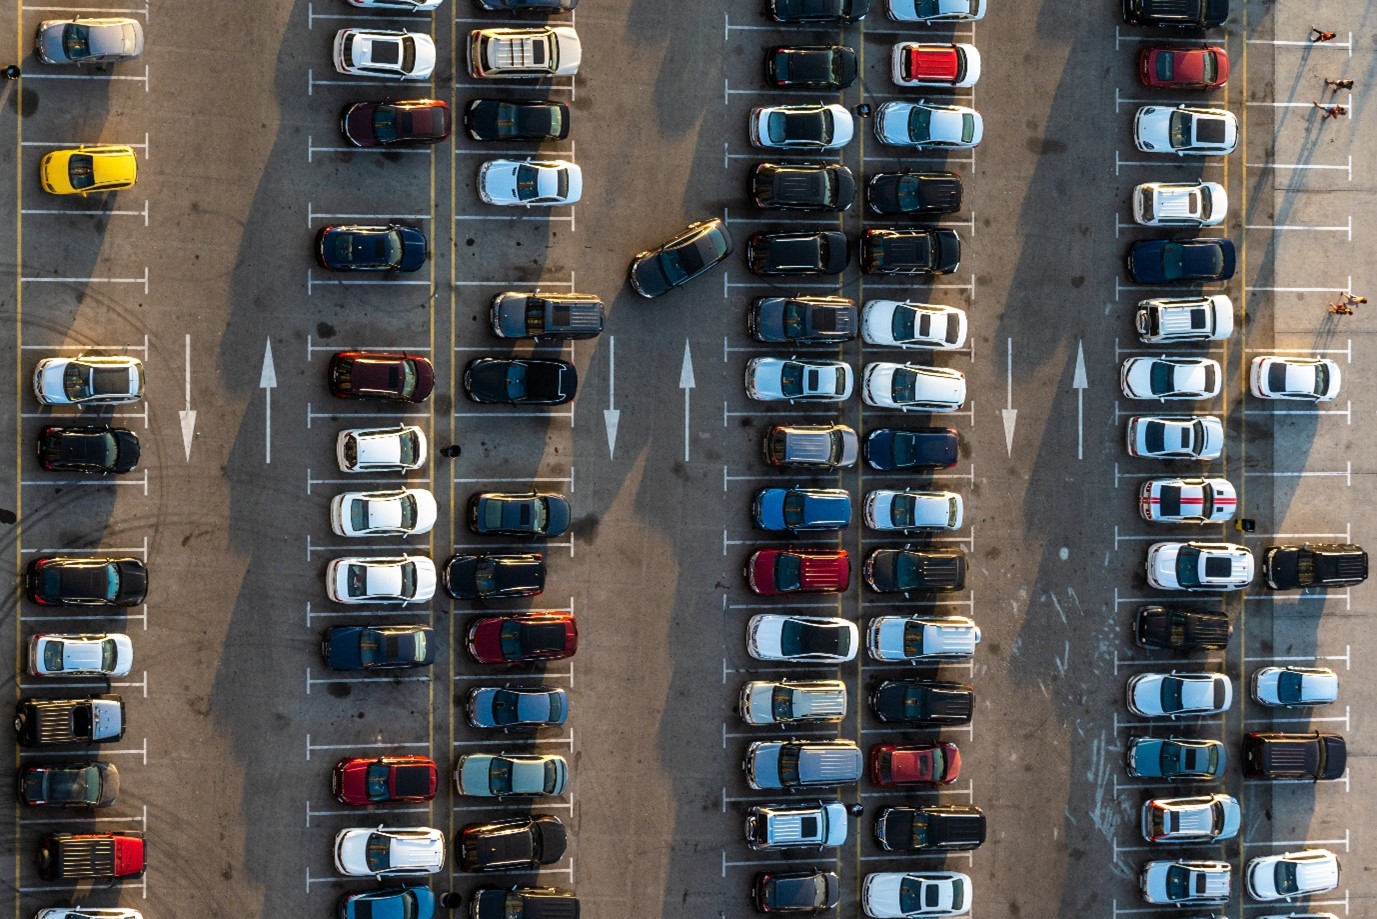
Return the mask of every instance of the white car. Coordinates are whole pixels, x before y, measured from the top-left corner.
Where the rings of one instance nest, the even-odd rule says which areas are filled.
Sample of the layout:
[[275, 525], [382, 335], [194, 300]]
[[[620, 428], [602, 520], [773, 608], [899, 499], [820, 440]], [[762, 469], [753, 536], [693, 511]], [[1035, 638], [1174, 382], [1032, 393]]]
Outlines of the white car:
[[943, 105], [921, 101], [917, 103], [901, 102], [885, 103], [876, 110], [874, 131], [881, 144], [896, 146], [909, 146], [924, 149], [963, 149], [977, 147], [983, 136], [983, 119], [977, 110], [965, 106]]
[[432, 560], [424, 556], [402, 556], [398, 557], [345, 557], [332, 560], [326, 568], [326, 593], [333, 602], [345, 604], [426, 602], [433, 597], [436, 584], [436, 569]]
[[1180, 155], [1225, 155], [1233, 152], [1238, 140], [1238, 126], [1236, 117], [1227, 110], [1181, 105], [1176, 107], [1144, 106], [1137, 111], [1134, 122], [1134, 140], [1138, 149], [1145, 152], [1165, 152]]
[[866, 404], [876, 407], [931, 412], [953, 412], [961, 409], [966, 397], [966, 380], [961, 372], [947, 368], [887, 362], [877, 362], [866, 365], [863, 376], [862, 398]]
[[1254, 900], [1265, 901], [1303, 897], [1332, 890], [1339, 886], [1340, 864], [1335, 854], [1327, 849], [1316, 848], [1254, 858], [1249, 861], [1245, 873], [1245, 882], [1248, 893]]
[[968, 332], [968, 319], [964, 310], [950, 306], [917, 302], [878, 299], [865, 302], [861, 318], [861, 336], [866, 343], [907, 348], [958, 349], [965, 345]]
[[35, 396], [43, 405], [85, 405], [102, 406], [137, 402], [143, 397], [144, 377], [142, 362], [134, 357], [83, 355], [75, 357], [48, 358], [40, 360], [36, 366], [33, 381]]
[[1213, 460], [1221, 456], [1224, 437], [1222, 421], [1216, 416], [1131, 416], [1127, 425], [1127, 451], [1131, 456], [1143, 458]]
[[1134, 321], [1141, 342], [1149, 344], [1161, 343], [1218, 341], [1227, 340], [1233, 332], [1233, 304], [1227, 296], [1219, 294], [1197, 297], [1147, 299], [1139, 301]]
[[1222, 374], [1218, 361], [1205, 358], [1169, 358], [1164, 357], [1133, 357], [1124, 361], [1121, 368], [1121, 388], [1126, 398], [1156, 400], [1195, 400], [1213, 398], [1221, 392]]
[[1227, 903], [1232, 894], [1232, 870], [1229, 862], [1183, 859], [1155, 860], [1144, 863], [1139, 872], [1139, 887], [1144, 901], [1150, 904], [1181, 906], [1188, 905], [1219, 905]]
[[809, 401], [838, 402], [851, 398], [854, 373], [849, 365], [840, 361], [767, 357], [753, 359], [748, 362], [745, 373], [745, 386], [748, 397], [762, 401]]
[[891, 20], [905, 22], [917, 22], [927, 24], [941, 24], [955, 22], [968, 22], [982, 19], [986, 12], [986, 0], [887, 0], [887, 15]]
[[393, 491], [367, 492], [348, 492], [335, 496], [331, 503], [331, 527], [335, 534], [347, 537], [357, 537], [385, 535], [406, 536], [428, 533], [437, 520], [437, 505], [431, 491], [423, 489], [401, 489]]
[[141, 55], [144, 45], [144, 36], [141, 23], [136, 19], [120, 17], [98, 18], [79, 17], [71, 19], [47, 20], [40, 23], [35, 41], [35, 53], [42, 62], [53, 64], [100, 65], [135, 59]]
[[878, 489], [867, 493], [864, 508], [864, 518], [866, 525], [873, 529], [887, 531], [935, 530], [959, 530], [963, 520], [963, 503], [960, 494], [947, 491], [898, 490]]
[[1327, 704], [1336, 701], [1338, 696], [1339, 682], [1337, 674], [1329, 668], [1311, 668], [1295, 666], [1272, 666], [1258, 669], [1253, 675], [1252, 686], [1252, 698], [1260, 704], [1272, 707], [1295, 707]]
[[790, 724], [804, 722], [840, 722], [846, 715], [848, 698], [845, 683], [839, 680], [797, 681], [750, 681], [744, 684], [739, 695], [738, 711], [746, 724]]
[[1141, 225], [1159, 227], [1203, 227], [1220, 225], [1226, 216], [1228, 204], [1227, 193], [1223, 186], [1214, 182], [1197, 181], [1186, 183], [1170, 183], [1154, 182], [1138, 184], [1133, 192], [1132, 203], [1134, 221]]
[[478, 179], [478, 194], [486, 204], [508, 206], [559, 206], [576, 204], [580, 199], [582, 190], [581, 168], [576, 164], [561, 160], [520, 160], [498, 159], [485, 162], [480, 169]]
[[408, 12], [413, 11], [428, 11], [437, 9], [444, 0], [347, 0], [351, 5], [360, 8], [369, 8], [390, 11]]
[[1145, 481], [1139, 490], [1139, 509], [1143, 519], [1152, 522], [1186, 523], [1199, 524], [1226, 522], [1233, 519], [1237, 506], [1236, 490], [1226, 478], [1158, 478]]
[[34, 676], [126, 676], [131, 672], [133, 656], [132, 644], [128, 634], [114, 633], [110, 634], [39, 634], [31, 638], [29, 670]]
[[867, 650], [872, 658], [879, 661], [916, 663], [924, 661], [961, 660], [970, 659], [982, 637], [981, 631], [972, 618], [956, 616], [880, 616], [871, 619], [867, 632]]
[[445, 840], [441, 830], [423, 827], [403, 827], [393, 828], [381, 826], [375, 828], [359, 827], [342, 830], [335, 836], [334, 859], [337, 870], [346, 875], [361, 877], [411, 877], [435, 874], [442, 870], [445, 862]]
[[1165, 590], [1208, 591], [1223, 591], [1244, 589], [1251, 583], [1254, 573], [1254, 557], [1248, 549], [1237, 544], [1198, 542], [1156, 542], [1149, 548], [1146, 565], [1147, 580], [1152, 587]]
[[852, 114], [845, 106], [835, 104], [793, 105], [759, 107], [752, 110], [748, 122], [750, 141], [756, 147], [774, 149], [832, 150], [846, 146], [854, 137], [854, 122]]
[[1194, 717], [1221, 713], [1228, 710], [1232, 701], [1232, 682], [1226, 674], [1211, 672], [1173, 673], [1141, 673], [1130, 678], [1127, 687], [1127, 706], [1135, 714], [1146, 717]]
[[348, 28], [337, 31], [333, 45], [333, 59], [337, 71], [345, 75], [375, 76], [406, 80], [426, 80], [430, 78], [436, 61], [436, 49], [433, 41], [429, 35], [404, 31], [357, 29]]
[[1261, 356], [1253, 359], [1250, 370], [1250, 391], [1258, 398], [1320, 402], [1331, 401], [1337, 397], [1342, 382], [1340, 367], [1331, 359], [1272, 356]]
[[1238, 800], [1229, 795], [1219, 793], [1195, 797], [1175, 798], [1153, 798], [1144, 803], [1141, 813], [1141, 832], [1146, 841], [1154, 843], [1182, 843], [1205, 844], [1226, 840], [1236, 836], [1241, 826], [1241, 809]]
[[349, 473], [416, 470], [426, 462], [427, 444], [424, 432], [415, 425], [404, 425], [393, 428], [370, 428], [348, 429], [340, 432], [337, 439], [337, 461], [341, 471]]
[[942, 917], [968, 915], [971, 909], [972, 885], [970, 877], [957, 871], [872, 872], [864, 877], [861, 894], [861, 904], [865, 914], [873, 919], [909, 919], [913, 917]]
[[899, 42], [894, 45], [891, 52], [891, 77], [898, 86], [913, 87], [968, 88], [978, 83], [981, 71], [981, 56], [974, 45], [963, 43], [941, 43]]
[[763, 614], [754, 616], [748, 622], [748, 653], [757, 660], [774, 661], [798, 661], [828, 663], [846, 662], [855, 659], [859, 644], [859, 631], [855, 623], [841, 618]]

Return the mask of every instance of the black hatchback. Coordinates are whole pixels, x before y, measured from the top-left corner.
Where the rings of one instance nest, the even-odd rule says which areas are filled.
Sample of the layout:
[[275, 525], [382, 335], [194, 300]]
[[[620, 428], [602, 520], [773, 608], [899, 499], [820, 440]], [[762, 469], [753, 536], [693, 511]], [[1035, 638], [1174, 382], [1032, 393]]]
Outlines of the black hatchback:
[[482, 141], [522, 141], [561, 140], [567, 138], [570, 128], [570, 109], [562, 102], [542, 100], [477, 99], [469, 103], [464, 113], [464, 128], [472, 139]]
[[959, 268], [961, 253], [960, 241], [956, 231], [947, 228], [931, 229], [896, 229], [877, 228], [866, 230], [862, 238], [862, 270], [869, 274], [899, 274], [940, 275], [950, 273]]
[[104, 426], [49, 426], [41, 429], [37, 441], [37, 452], [40, 465], [46, 470], [98, 475], [127, 473], [134, 469], [140, 457], [140, 445], [137, 436], [127, 429]]
[[833, 872], [812, 869], [800, 871], [778, 872], [764, 872], [756, 874], [752, 888], [752, 903], [756, 910], [763, 913], [814, 913], [835, 908], [839, 901], [840, 892], [838, 875]]
[[541, 553], [525, 554], [477, 555], [453, 555], [444, 563], [442, 584], [451, 597], [461, 600], [484, 600], [534, 596], [543, 593], [546, 576], [546, 567]]
[[122, 607], [132, 607], [143, 603], [146, 597], [148, 581], [147, 569], [141, 561], [131, 558], [40, 556], [29, 563], [25, 578], [26, 592], [32, 601], [41, 605], [62, 606], [100, 605]]
[[864, 444], [864, 453], [867, 463], [876, 470], [887, 471], [920, 468], [951, 468], [958, 460], [959, 438], [956, 430], [948, 428], [927, 427], [915, 429], [879, 428], [869, 433]]
[[480, 403], [555, 405], [570, 402], [576, 395], [578, 379], [575, 366], [566, 361], [516, 358], [478, 358], [467, 364], [463, 379], [463, 386], [471, 399]]
[[855, 338], [857, 333], [858, 313], [853, 300], [841, 297], [798, 296], [794, 297], [760, 297], [755, 300], [747, 315], [748, 331], [756, 341], [796, 345], [832, 345], [844, 343]]
[[531, 538], [540, 536], [555, 537], [563, 534], [569, 527], [571, 515], [570, 503], [563, 495], [531, 491], [526, 493], [506, 493], [484, 492], [471, 495], [468, 506], [468, 518], [471, 531], [480, 534]]
[[962, 199], [962, 181], [959, 174], [952, 172], [927, 173], [912, 171], [893, 173], [877, 173], [870, 178], [866, 191], [867, 204], [872, 212], [884, 215], [935, 215], [955, 213], [960, 210]]
[[748, 242], [746, 258], [750, 270], [758, 275], [838, 275], [846, 269], [850, 255], [846, 235], [839, 231], [820, 230], [800, 232], [759, 232], [751, 236]]
[[766, 54], [766, 80], [772, 86], [835, 90], [847, 88], [854, 83], [857, 75], [857, 56], [853, 48], [837, 45], [781, 47], [770, 48]]

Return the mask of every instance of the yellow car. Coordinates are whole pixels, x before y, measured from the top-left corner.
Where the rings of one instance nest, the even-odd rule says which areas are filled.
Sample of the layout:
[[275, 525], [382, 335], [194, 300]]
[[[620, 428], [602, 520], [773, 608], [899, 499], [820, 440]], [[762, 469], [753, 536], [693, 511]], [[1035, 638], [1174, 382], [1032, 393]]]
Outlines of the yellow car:
[[86, 195], [93, 192], [115, 191], [133, 186], [136, 182], [137, 170], [136, 156], [132, 147], [125, 145], [105, 145], [101, 146], [83, 146], [75, 149], [59, 150], [45, 155], [40, 166], [40, 178], [45, 191], [54, 194], [75, 194]]

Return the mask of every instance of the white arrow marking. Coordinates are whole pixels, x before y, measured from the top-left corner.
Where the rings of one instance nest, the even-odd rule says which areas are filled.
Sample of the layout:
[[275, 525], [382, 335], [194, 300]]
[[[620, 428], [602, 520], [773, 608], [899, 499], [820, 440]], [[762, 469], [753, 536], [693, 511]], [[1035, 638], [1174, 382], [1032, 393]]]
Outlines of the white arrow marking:
[[1083, 351], [1083, 342], [1078, 340], [1077, 360], [1073, 378], [1073, 388], [1077, 390], [1078, 402], [1078, 459], [1083, 459], [1083, 400], [1084, 392], [1088, 387]]
[[265, 393], [265, 464], [270, 464], [271, 460], [271, 389], [277, 387], [277, 382], [271, 349], [271, 343], [269, 338], [265, 345], [264, 361], [259, 384]]
[[1006, 378], [1006, 408], [1001, 411], [1006, 439], [1006, 448], [1008, 455], [1012, 456], [1012, 442], [1016, 423], [1017, 411], [1012, 405], [1012, 338], [1007, 338]]
[[191, 409], [191, 337], [189, 333], [185, 337], [185, 408], [179, 415], [186, 459], [189, 462], [191, 445], [194, 435], [197, 412]]
[[608, 336], [609, 390], [609, 406], [603, 413], [606, 426], [609, 451], [610, 458], [614, 453], [619, 421], [620, 411], [615, 408], [615, 337]]
[[689, 343], [686, 339], [679, 383], [679, 387], [684, 390], [684, 461], [689, 461], [690, 435], [690, 392], [696, 385], [691, 360]]

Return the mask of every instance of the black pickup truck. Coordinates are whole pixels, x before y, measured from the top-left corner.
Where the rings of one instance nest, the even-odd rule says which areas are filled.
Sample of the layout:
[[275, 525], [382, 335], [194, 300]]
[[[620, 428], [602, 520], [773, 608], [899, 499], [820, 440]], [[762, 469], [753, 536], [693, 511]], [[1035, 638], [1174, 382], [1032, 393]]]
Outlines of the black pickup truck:
[[889, 807], [882, 810], [876, 819], [874, 833], [877, 843], [886, 851], [965, 850], [978, 848], [986, 839], [986, 820], [982, 811], [974, 805], [929, 805], [918, 807]]
[[1276, 780], [1332, 780], [1341, 778], [1346, 768], [1346, 741], [1341, 735], [1317, 731], [1309, 734], [1297, 734], [1258, 732], [1246, 734], [1243, 744], [1243, 772], [1246, 777]]
[[1225, 614], [1182, 608], [1155, 606], [1143, 606], [1138, 611], [1135, 623], [1135, 640], [1142, 647], [1188, 652], [1207, 650], [1221, 650], [1227, 647], [1232, 629], [1230, 621]]
[[1221, 26], [1229, 16], [1229, 0], [1123, 0], [1123, 18], [1129, 25], [1166, 27], [1171, 26], [1187, 28], [1211, 28]]
[[880, 683], [872, 693], [870, 698], [872, 709], [881, 721], [936, 726], [964, 724], [972, 721], [974, 704], [973, 687], [958, 683], [916, 679], [887, 681]]
[[124, 710], [121, 697], [113, 693], [85, 698], [57, 699], [22, 698], [17, 702], [14, 723], [16, 738], [21, 746], [37, 746], [113, 742], [122, 738], [125, 729]]
[[1368, 555], [1362, 547], [1352, 544], [1307, 544], [1300, 546], [1271, 546], [1264, 551], [1262, 562], [1264, 579], [1271, 589], [1280, 590], [1349, 586], [1361, 583], [1368, 577]]

